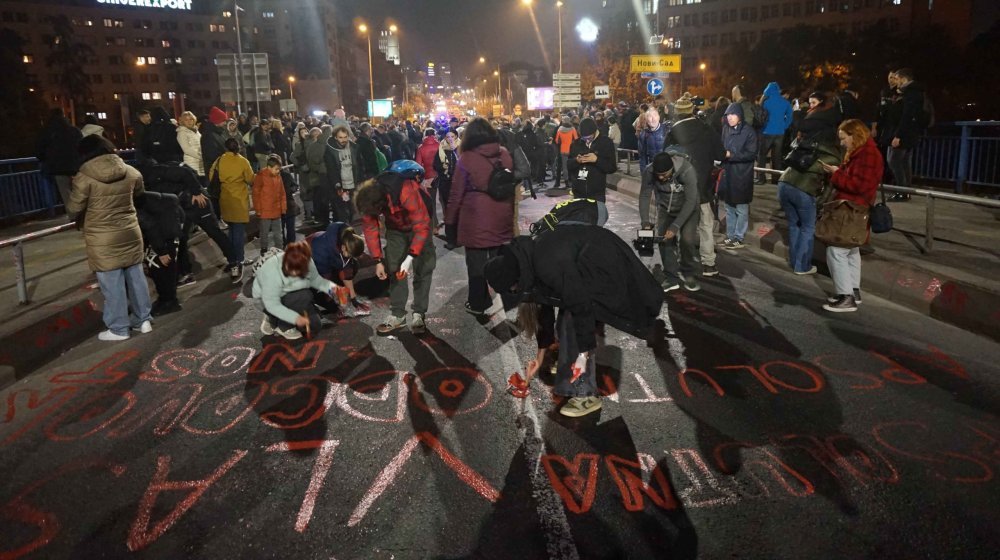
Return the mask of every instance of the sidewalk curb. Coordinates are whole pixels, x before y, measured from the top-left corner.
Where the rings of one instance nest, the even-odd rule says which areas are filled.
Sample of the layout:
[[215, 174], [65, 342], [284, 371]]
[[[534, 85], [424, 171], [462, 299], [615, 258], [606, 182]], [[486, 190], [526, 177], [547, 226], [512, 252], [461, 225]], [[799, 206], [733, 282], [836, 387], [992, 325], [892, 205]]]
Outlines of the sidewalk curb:
[[[871, 293], [922, 314], [966, 330], [1000, 341], [1000, 294], [963, 279], [959, 279], [903, 261], [892, 259], [891, 253], [880, 251], [863, 258], [862, 290], [866, 293]], [[788, 253], [786, 238], [787, 224], [783, 219], [764, 216], [767, 212], [751, 205], [751, 222], [744, 241], [748, 246], [787, 259]], [[609, 176], [609, 188], [637, 199], [640, 183], [638, 178], [621, 174]], [[820, 265], [820, 272], [827, 276], [825, 246], [817, 241], [814, 251], [814, 261]]]

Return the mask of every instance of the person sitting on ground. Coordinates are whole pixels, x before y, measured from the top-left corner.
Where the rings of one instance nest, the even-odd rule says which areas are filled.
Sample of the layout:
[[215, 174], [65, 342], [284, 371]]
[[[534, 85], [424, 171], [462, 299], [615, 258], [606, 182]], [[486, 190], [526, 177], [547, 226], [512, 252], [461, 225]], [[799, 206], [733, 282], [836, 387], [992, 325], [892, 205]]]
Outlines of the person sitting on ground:
[[[320, 275], [338, 285], [338, 290], [347, 290], [350, 306], [340, 310], [347, 316], [366, 316], [370, 314], [370, 303], [356, 293], [353, 280], [359, 269], [358, 258], [365, 252], [365, 239], [357, 234], [353, 228], [342, 222], [333, 222], [325, 232], [316, 232], [306, 238], [311, 247], [313, 261]], [[330, 311], [335, 310], [338, 306], [335, 300], [320, 302], [321, 306]]]
[[[595, 225], [578, 225], [566, 227], [556, 227], [536, 238], [520, 236], [501, 248], [499, 255], [485, 265], [486, 279], [497, 293], [515, 295], [525, 301], [560, 308], [556, 326], [559, 342], [559, 362], [554, 393], [568, 399], [560, 411], [561, 415], [572, 417], [584, 416], [602, 408], [596, 382], [597, 323], [601, 322], [638, 337], [646, 338], [660, 313], [664, 297], [659, 285], [628, 244], [613, 232]], [[534, 335], [530, 324], [539, 314], [527, 312], [523, 314], [522, 332]], [[543, 356], [540, 350], [539, 364]]]
[[331, 297], [336, 285], [321, 277], [312, 259], [311, 247], [306, 240], [289, 243], [284, 251], [267, 258], [256, 272], [252, 287], [252, 295], [256, 308], [264, 313], [260, 329], [264, 335], [277, 334], [289, 340], [301, 339], [303, 331], [310, 336], [316, 335], [321, 327], [321, 319], [314, 305], [316, 291]]

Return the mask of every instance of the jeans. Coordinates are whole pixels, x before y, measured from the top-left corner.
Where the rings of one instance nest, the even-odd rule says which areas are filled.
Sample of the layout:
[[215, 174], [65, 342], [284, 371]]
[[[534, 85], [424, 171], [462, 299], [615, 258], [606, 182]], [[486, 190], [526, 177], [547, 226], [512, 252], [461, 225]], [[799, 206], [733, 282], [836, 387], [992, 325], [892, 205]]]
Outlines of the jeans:
[[[129, 335], [129, 326], [139, 326], [144, 322], [150, 320], [151, 303], [146, 280], [141, 263], [129, 267], [105, 271], [96, 272], [99, 286], [105, 300], [103, 312], [103, 320], [108, 329], [116, 335], [125, 336]], [[129, 304], [132, 308], [132, 316], [129, 315]]]
[[568, 163], [569, 153], [564, 154], [560, 152], [557, 155], [556, 163], [555, 186], [558, 187], [564, 181], [568, 189], [571, 183], [569, 176]]
[[233, 248], [233, 255], [236, 263], [242, 263], [245, 259], [245, 254], [244, 250], [246, 241], [246, 223], [229, 223], [228, 232], [229, 240]]
[[861, 273], [861, 257], [859, 248], [844, 248], [829, 246], [827, 250], [827, 262], [834, 284], [836, 295], [852, 295], [854, 289], [860, 289]]
[[[664, 272], [668, 280], [680, 282], [680, 272], [687, 278], [691, 278], [699, 273], [696, 255], [698, 251], [698, 226], [699, 218], [698, 214], [692, 214], [681, 226], [680, 230], [673, 239], [662, 241], [659, 245], [659, 251]], [[676, 214], [669, 214], [661, 207], [658, 213], [655, 233], [658, 239], [662, 238], [668, 227], [676, 219]]]
[[[406, 313], [406, 304], [409, 297], [409, 289], [408, 278], [397, 280], [395, 275], [408, 253], [413, 236], [413, 232], [404, 232], [392, 229], [386, 229], [386, 236], [387, 242], [384, 255], [386, 270], [389, 277], [390, 305], [390, 311], [394, 317], [404, 317]], [[414, 258], [411, 271], [413, 279], [414, 293], [412, 307], [414, 313], [426, 314], [429, 304], [429, 297], [433, 271], [436, 266], [436, 257], [435, 248], [432, 240], [428, 239], [419, 256]]]
[[283, 248], [282, 241], [282, 221], [280, 217], [279, 218], [267, 219], [263, 218], [259, 219], [259, 237], [260, 253], [263, 254], [272, 246]]
[[568, 397], [583, 397], [597, 395], [596, 366], [596, 350], [592, 350], [584, 372], [574, 383], [572, 379], [572, 367], [580, 351], [577, 342], [572, 314], [566, 308], [561, 308], [555, 324], [559, 339], [559, 349], [555, 388], [553, 392], [557, 395]]
[[[768, 151], [770, 153], [771, 164], [770, 169], [782, 169], [784, 135], [761, 135], [760, 140], [760, 148], [758, 158], [758, 167], [766, 167]], [[764, 174], [760, 174], [761, 178], [766, 180], [767, 176]]]
[[711, 203], [702, 203], [700, 206], [700, 218], [698, 222], [698, 228], [700, 260], [702, 266], [715, 266], [716, 261], [716, 257], [714, 233], [715, 217]]
[[778, 182], [778, 196], [779, 202], [788, 219], [789, 237], [789, 263], [795, 272], [807, 272], [811, 267], [814, 243], [816, 219], [816, 198], [786, 182]]
[[725, 202], [726, 213], [727, 239], [743, 241], [746, 232], [748, 228], [749, 204], [743, 204], [731, 205]]
[[894, 148], [890, 146], [888, 149], [888, 165], [891, 170], [897, 185], [908, 187], [912, 187], [912, 149], [908, 148]]

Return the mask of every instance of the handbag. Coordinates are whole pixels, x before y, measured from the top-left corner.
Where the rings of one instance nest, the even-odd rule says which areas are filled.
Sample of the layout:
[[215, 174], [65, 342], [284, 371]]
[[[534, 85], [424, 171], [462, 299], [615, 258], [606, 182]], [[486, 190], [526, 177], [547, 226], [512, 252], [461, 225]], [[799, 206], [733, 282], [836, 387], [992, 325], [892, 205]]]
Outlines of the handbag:
[[893, 219], [891, 211], [886, 202], [883, 185], [879, 184], [879, 190], [881, 197], [881, 201], [873, 205], [870, 209], [870, 217], [871, 231], [877, 234], [884, 233], [891, 231], [893, 227]]
[[861, 247], [867, 241], [870, 219], [868, 206], [845, 200], [834, 200], [823, 205], [823, 209], [815, 228], [815, 237], [828, 246], [847, 248]]
[[791, 151], [785, 157], [783, 162], [786, 167], [790, 167], [801, 172], [807, 172], [817, 160], [818, 156], [818, 144], [814, 141], [804, 141], [795, 145]]

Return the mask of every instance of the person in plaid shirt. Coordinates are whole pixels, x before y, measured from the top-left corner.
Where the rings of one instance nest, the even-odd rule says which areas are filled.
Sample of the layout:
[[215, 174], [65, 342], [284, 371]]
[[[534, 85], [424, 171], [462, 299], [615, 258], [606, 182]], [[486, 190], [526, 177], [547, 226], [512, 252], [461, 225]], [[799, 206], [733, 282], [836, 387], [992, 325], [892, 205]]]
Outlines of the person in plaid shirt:
[[[835, 200], [846, 200], [859, 204], [870, 206], [874, 203], [877, 190], [883, 176], [884, 161], [866, 125], [858, 119], [851, 119], [841, 124], [838, 129], [838, 137], [847, 154], [842, 165], [836, 166], [822, 163], [824, 170], [831, 174], [830, 181], [836, 191]], [[861, 257], [859, 248], [844, 248], [827, 246], [827, 261], [836, 292], [823, 307], [828, 312], [855, 312], [860, 304]]]
[[[390, 284], [390, 317], [376, 328], [377, 334], [387, 336], [406, 327], [406, 303], [409, 297], [408, 275], [413, 275], [414, 295], [410, 328], [415, 335], [426, 331], [425, 316], [428, 308], [432, 274], [436, 264], [436, 255], [433, 243], [429, 243], [431, 227], [430, 216], [420, 194], [420, 183], [395, 173], [383, 173], [378, 177], [363, 184], [357, 193], [355, 201], [362, 218], [362, 228], [368, 251], [377, 260], [376, 275], [381, 280], [388, 279]], [[381, 250], [380, 218], [384, 218], [386, 237], [385, 253]]]

